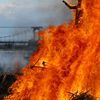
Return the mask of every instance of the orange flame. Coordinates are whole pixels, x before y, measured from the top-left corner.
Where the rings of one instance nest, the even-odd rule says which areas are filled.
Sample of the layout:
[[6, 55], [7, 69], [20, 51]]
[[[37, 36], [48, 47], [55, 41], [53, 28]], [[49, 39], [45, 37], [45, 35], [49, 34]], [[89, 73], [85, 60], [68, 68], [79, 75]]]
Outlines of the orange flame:
[[69, 100], [69, 96], [68, 92], [74, 92], [78, 90], [79, 92], [84, 91], [90, 90], [91, 94], [95, 96], [96, 97], [100, 97], [100, 45], [100, 30], [99, 32], [100, 24], [100, 0], [83, 0], [81, 9], [83, 13], [82, 17], [80, 18], [78, 27], [75, 26], [73, 20], [72, 23], [68, 26], [64, 24], [59, 26], [51, 26], [41, 32], [39, 32], [40, 38], [41, 36], [40, 46], [38, 50], [35, 54], [30, 57], [30, 61], [28, 65], [23, 70], [23, 76], [18, 77], [18, 80], [9, 88], [12, 90], [12, 94], [6, 97], [5, 96], [5, 100], [9, 100], [7, 98], [10, 100]]

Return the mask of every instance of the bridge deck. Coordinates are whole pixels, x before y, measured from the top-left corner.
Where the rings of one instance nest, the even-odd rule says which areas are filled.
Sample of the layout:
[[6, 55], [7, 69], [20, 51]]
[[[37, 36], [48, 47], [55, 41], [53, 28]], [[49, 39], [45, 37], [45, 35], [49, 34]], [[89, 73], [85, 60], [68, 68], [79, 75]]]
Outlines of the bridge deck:
[[[1, 28], [15, 28], [19, 29], [19, 28], [23, 30], [21, 31], [20, 31], [17, 33], [12, 34], [12, 32], [10, 35], [2, 36], [0, 38], [0, 50], [32, 50], [36, 48], [37, 46], [36, 40], [37, 41], [39, 39], [37, 35], [37, 31], [39, 31], [44, 27], [39, 26], [35, 26], [34, 28], [34, 26], [30, 26], [16, 27], [9, 27], [5, 26], [7, 27], [0, 27]], [[31, 34], [29, 39], [29, 32]], [[30, 31], [31, 29], [31, 33]], [[22, 40], [21, 38], [22, 36]], [[27, 38], [28, 36], [28, 40]], [[24, 30], [25, 29], [27, 30]]]
[[34, 42], [32, 41], [33, 42], [27, 41], [14, 41], [16, 42], [12, 41], [4, 41], [6, 42], [0, 41], [0, 50], [32, 50], [36, 48], [37, 46], [37, 44], [35, 40]]

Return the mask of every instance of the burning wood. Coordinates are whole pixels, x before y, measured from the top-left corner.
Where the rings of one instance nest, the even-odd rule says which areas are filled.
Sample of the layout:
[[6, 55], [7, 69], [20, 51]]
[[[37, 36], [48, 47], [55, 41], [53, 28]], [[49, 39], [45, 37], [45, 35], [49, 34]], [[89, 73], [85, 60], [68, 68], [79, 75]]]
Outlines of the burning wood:
[[71, 93], [70, 92], [71, 96], [69, 100], [94, 100], [94, 97], [87, 92], [89, 91], [85, 92], [78, 93], [78, 91], [75, 93]]
[[9, 94], [8, 88], [13, 84], [11, 83], [14, 83], [16, 79], [16, 76], [12, 74], [3, 73], [1, 74], [0, 75], [0, 100], [2, 100], [3, 97]]
[[82, 13], [83, 13], [81, 8], [81, 4], [82, 0], [78, 0], [77, 3], [78, 1], [77, 5], [73, 5], [68, 3], [67, 1], [63, 0], [63, 1], [65, 4], [67, 6], [71, 9], [75, 9], [76, 10], [75, 19], [75, 25], [78, 26], [78, 22], [80, 17], [82, 17]]
[[[68, 95], [68, 91], [72, 91], [72, 92], [77, 90], [80, 91], [70, 98], [73, 100], [89, 100], [95, 99], [92, 97], [100, 97], [100, 30], [100, 0], [82, 0], [81, 7], [83, 14], [81, 19], [79, 19], [78, 27], [74, 26], [74, 21], [71, 22], [69, 26], [65, 25], [55, 26], [51, 26], [44, 30], [40, 32], [39, 31], [40, 38], [41, 36], [40, 46], [37, 52], [30, 57], [30, 60], [28, 65], [22, 70], [23, 74], [22, 76], [18, 77], [17, 81], [10, 87], [11, 92], [13, 93], [4, 98], [6, 100], [69, 100], [70, 96]], [[89, 94], [85, 92], [81, 92], [91, 89], [92, 87], [91, 93]], [[32, 67], [30, 69], [30, 66], [34, 66]], [[41, 69], [44, 68], [43, 70]], [[99, 100], [98, 98], [96, 99]]]

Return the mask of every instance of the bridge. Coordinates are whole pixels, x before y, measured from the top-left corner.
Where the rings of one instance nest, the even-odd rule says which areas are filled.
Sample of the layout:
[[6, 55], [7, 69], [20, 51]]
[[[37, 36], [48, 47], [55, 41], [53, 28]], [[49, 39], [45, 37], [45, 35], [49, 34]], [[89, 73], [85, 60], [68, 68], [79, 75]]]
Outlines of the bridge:
[[[12, 33], [14, 34], [11, 33], [7, 35], [4, 35], [0, 37], [0, 50], [34, 50], [32, 49], [36, 48], [37, 44], [36, 46], [36, 42], [39, 38], [37, 34], [37, 32], [41, 30], [43, 27], [39, 26], [33, 27], [26, 26], [28, 27], [0, 27], [1, 28], [7, 29], [8, 28], [13, 28], [19, 32]], [[19, 30], [21, 31], [18, 31]]]

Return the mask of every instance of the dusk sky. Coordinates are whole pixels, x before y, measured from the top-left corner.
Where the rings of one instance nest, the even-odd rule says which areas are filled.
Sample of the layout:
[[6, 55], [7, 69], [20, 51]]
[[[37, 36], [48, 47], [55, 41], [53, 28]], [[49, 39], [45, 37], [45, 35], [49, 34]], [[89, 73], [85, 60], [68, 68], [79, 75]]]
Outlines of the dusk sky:
[[[68, 8], [66, 11], [66, 7], [63, 3], [62, 0], [0, 0], [0, 26], [39, 26], [37, 25], [42, 26], [55, 25], [60, 24], [66, 22], [67, 22], [71, 19], [71, 15], [68, 10]], [[0, 36], [2, 32], [6, 33], [6, 31], [8, 35], [8, 30], [8, 29], [0, 29]], [[9, 30], [9, 31], [13, 31], [11, 30]]]

